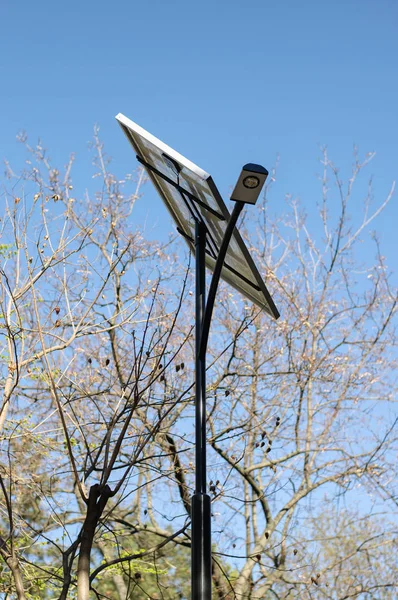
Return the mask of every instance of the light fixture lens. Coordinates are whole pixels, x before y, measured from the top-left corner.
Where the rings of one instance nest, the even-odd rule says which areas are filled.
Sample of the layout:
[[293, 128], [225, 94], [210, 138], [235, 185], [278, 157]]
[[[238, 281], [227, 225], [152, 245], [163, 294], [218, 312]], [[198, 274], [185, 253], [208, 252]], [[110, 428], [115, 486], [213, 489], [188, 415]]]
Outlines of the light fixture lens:
[[243, 179], [243, 185], [247, 188], [252, 189], [256, 188], [260, 185], [260, 181], [258, 177], [254, 176], [248, 176]]

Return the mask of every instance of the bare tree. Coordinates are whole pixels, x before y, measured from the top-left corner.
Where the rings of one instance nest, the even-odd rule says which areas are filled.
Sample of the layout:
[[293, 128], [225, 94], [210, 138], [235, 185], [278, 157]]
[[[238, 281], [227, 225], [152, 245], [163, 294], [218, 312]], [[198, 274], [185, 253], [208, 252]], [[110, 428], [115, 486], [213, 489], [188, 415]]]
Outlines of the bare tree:
[[[156, 448], [163, 450], [163, 429], [178, 417], [190, 387], [179, 394], [168, 392], [165, 370], [179, 355], [189, 340], [190, 330], [179, 318], [183, 299], [189, 292], [186, 287], [188, 271], [179, 267], [170, 250], [170, 243], [147, 243], [138, 229], [133, 234], [127, 221], [139, 196], [143, 175], [140, 170], [132, 179], [136, 189], [126, 197], [122, 192], [122, 184], [109, 173], [101, 143], [96, 134], [94, 148], [103, 190], [91, 199], [89, 194], [80, 202], [74, 199], [71, 178], [72, 158], [63, 175], [51, 167], [41, 146], [28, 149], [36, 162], [24, 177], [25, 195], [16, 196], [12, 189], [14, 178], [9, 167], [10, 191], [5, 191], [6, 211], [3, 221], [3, 265], [1, 271], [2, 294], [1, 305], [6, 365], [3, 372], [4, 392], [1, 414], [4, 462], [1, 480], [8, 532], [2, 539], [2, 555], [11, 572], [10, 590], [15, 589], [19, 598], [26, 598], [44, 583], [51, 597], [66, 598], [76, 593], [79, 600], [90, 598], [93, 543], [111, 561], [114, 557], [94, 535], [125, 501], [141, 494], [141, 479]], [[30, 552], [42, 543], [49, 545], [53, 564], [37, 564], [29, 581]], [[25, 536], [29, 539], [28, 548], [18, 554], [15, 549]], [[33, 496], [37, 499], [37, 511], [28, 515]], [[112, 574], [122, 591], [126, 587], [120, 575]], [[163, 538], [154, 543], [151, 555], [165, 543]], [[20, 571], [25, 571], [25, 585]]]
[[[224, 394], [216, 393], [210, 419], [211, 435], [210, 442], [214, 450], [215, 478], [220, 482], [214, 491], [214, 510], [220, 513], [218, 551], [236, 560], [237, 577], [231, 586], [231, 598], [299, 597], [319, 597], [320, 582], [316, 579], [317, 543], [312, 539], [311, 549], [300, 563], [294, 550], [297, 533], [308, 527], [308, 516], [325, 511], [324, 494], [334, 508], [343, 495], [347, 502], [363, 503], [365, 517], [376, 496], [382, 505], [388, 499], [394, 500], [394, 459], [397, 449], [397, 416], [394, 412], [395, 386], [393, 366], [396, 340], [393, 318], [396, 311], [397, 292], [391, 288], [388, 271], [376, 235], [372, 235], [375, 260], [368, 266], [361, 264], [357, 247], [366, 229], [391, 199], [395, 186], [380, 204], [372, 208], [373, 191], [370, 184], [364, 202], [363, 219], [356, 225], [349, 218], [349, 206], [354, 200], [355, 185], [370, 156], [361, 164], [356, 154], [351, 177], [345, 185], [325, 151], [323, 155], [322, 200], [319, 207], [319, 222], [310, 225], [297, 201], [288, 199], [289, 213], [274, 224], [267, 209], [268, 188], [256, 231], [258, 236], [252, 250], [276, 296], [283, 318], [275, 325], [260, 316], [218, 364], [213, 390], [226, 389]], [[221, 304], [224, 309], [223, 326], [233, 320], [225, 297]], [[391, 586], [391, 572], [380, 578], [379, 585]], [[320, 579], [326, 583], [330, 567], [325, 567]], [[334, 209], [336, 195], [340, 202], [340, 210]], [[334, 589], [334, 597], [346, 597]], [[233, 518], [234, 528], [227, 527]], [[387, 530], [385, 540], [391, 539]]]
[[[96, 132], [93, 146], [99, 192], [76, 193], [72, 186], [73, 156], [63, 173], [53, 168], [40, 144], [29, 148], [29, 169], [17, 178], [9, 164], [5, 183], [1, 280], [3, 379], [0, 543], [3, 593], [21, 598], [108, 598], [189, 598], [190, 497], [193, 489], [193, 358], [191, 273], [173, 238], [159, 244], [133, 220], [144, 182], [142, 170], [121, 180], [110, 173], [108, 161]], [[269, 203], [272, 182], [266, 191], [257, 222], [244, 223], [258, 263], [283, 315], [275, 324], [223, 284], [220, 289], [208, 360], [208, 437], [213, 520], [213, 561], [214, 597], [220, 599], [311, 598], [392, 597], [397, 582], [389, 557], [396, 544], [393, 519], [380, 526], [380, 510], [385, 515], [397, 502], [395, 464], [397, 449], [394, 366], [396, 341], [393, 319], [398, 301], [375, 233], [372, 237], [374, 260], [362, 250], [370, 224], [387, 205], [393, 193], [373, 208], [371, 185], [365, 197], [363, 218], [356, 226], [348, 214], [361, 173], [373, 156], [360, 163], [356, 155], [352, 175], [344, 184], [325, 151], [318, 222], [307, 220], [297, 201], [288, 198], [286, 214], [273, 219]], [[366, 575], [366, 561], [376, 561], [379, 573]], [[357, 510], [346, 511], [344, 503], [357, 506]]]

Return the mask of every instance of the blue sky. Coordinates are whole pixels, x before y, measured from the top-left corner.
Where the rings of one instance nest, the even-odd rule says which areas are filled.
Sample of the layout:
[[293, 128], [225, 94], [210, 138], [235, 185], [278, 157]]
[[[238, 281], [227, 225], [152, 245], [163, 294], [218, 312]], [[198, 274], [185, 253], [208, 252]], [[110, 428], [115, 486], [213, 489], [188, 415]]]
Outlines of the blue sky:
[[[276, 1], [203, 0], [195, 3], [188, 0], [112, 2], [72, 0], [68, 3], [13, 1], [3, 0], [1, 10], [0, 61], [0, 158], [14, 160], [21, 155], [15, 139], [19, 130], [24, 128], [33, 142], [40, 136], [56, 163], [64, 164], [71, 151], [84, 158], [94, 123], [98, 123], [109, 154], [113, 155], [119, 173], [133, 170], [134, 157], [113, 117], [122, 112], [211, 173], [225, 197], [245, 162], [259, 162], [269, 167], [279, 153], [281, 160], [274, 200], [276, 209], [287, 192], [301, 197], [310, 214], [318, 199], [319, 147], [326, 144], [334, 161], [341, 166], [343, 176], [349, 175], [353, 144], [363, 153], [376, 150], [376, 158], [366, 172], [374, 177], [376, 199], [383, 199], [398, 173], [398, 87], [397, 68], [398, 46], [398, 5], [394, 0]], [[379, 221], [384, 246], [392, 264], [398, 211], [395, 200]], [[155, 197], [148, 193], [148, 203]]]

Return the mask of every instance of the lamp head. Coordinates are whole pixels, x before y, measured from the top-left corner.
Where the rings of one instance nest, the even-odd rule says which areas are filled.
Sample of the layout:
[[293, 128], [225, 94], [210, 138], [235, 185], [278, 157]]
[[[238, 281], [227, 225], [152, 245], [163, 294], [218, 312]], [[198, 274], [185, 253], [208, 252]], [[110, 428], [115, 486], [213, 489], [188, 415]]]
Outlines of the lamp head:
[[243, 203], [255, 204], [268, 175], [268, 171], [260, 165], [252, 163], [249, 163], [244, 166], [237, 182], [231, 196], [231, 200], [245, 202]]

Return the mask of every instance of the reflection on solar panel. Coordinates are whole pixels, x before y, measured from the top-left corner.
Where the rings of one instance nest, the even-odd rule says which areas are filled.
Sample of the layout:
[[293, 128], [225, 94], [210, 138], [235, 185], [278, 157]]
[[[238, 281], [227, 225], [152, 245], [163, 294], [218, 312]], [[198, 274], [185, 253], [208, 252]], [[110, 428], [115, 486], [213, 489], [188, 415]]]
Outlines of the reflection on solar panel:
[[[230, 215], [210, 175], [159, 140], [122, 114], [115, 116], [137, 154], [138, 161], [144, 166], [177, 225], [177, 229], [184, 237], [192, 253], [195, 254], [194, 240], [195, 232], [195, 221], [200, 220], [205, 224], [207, 233], [206, 266], [213, 271]], [[279, 318], [279, 313], [239, 233], [235, 227], [223, 267], [221, 277], [236, 289], [275, 319]]]

